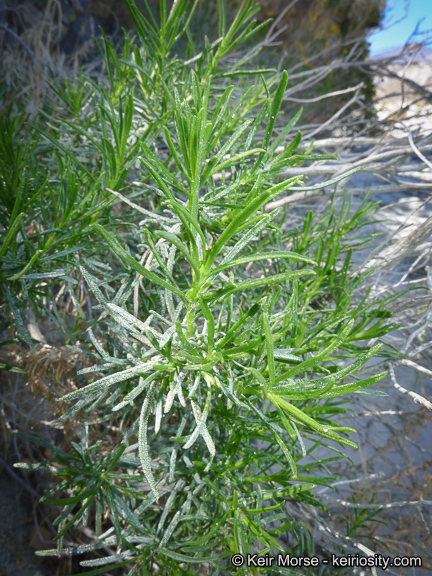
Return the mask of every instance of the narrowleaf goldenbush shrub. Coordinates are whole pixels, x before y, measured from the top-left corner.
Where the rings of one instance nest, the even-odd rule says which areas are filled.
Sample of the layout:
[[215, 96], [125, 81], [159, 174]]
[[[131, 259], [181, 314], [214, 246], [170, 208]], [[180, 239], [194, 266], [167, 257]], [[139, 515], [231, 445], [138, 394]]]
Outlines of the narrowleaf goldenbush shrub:
[[[116, 545], [117, 554], [80, 562], [93, 575], [124, 566], [125, 574], [191, 574], [203, 564], [209, 574], [233, 573], [232, 554], [283, 552], [298, 555], [317, 553], [308, 530], [294, 510], [301, 504], [326, 510], [313, 488], [334, 482], [325, 464], [345, 456], [344, 448], [356, 446], [349, 436], [356, 430], [338, 425], [336, 416], [347, 411], [349, 393], [381, 394], [368, 389], [385, 375], [359, 379], [355, 372], [373, 356], [392, 354], [366, 344], [393, 329], [382, 302], [353, 299], [365, 279], [351, 264], [352, 251], [368, 241], [359, 234], [377, 207], [366, 200], [353, 214], [350, 205], [332, 206], [318, 220], [312, 211], [305, 214], [302, 227], [291, 230], [282, 209], [267, 212], [266, 205], [281, 194], [330, 186], [348, 174], [308, 188], [299, 177], [283, 179], [284, 168], [331, 157], [302, 149], [301, 132], [293, 132], [300, 112], [280, 129], [280, 115], [288, 75], [250, 69], [248, 58], [227, 66], [223, 60], [260, 29], [253, 20], [258, 8], [252, 1], [244, 2], [232, 24], [227, 27], [223, 0], [219, 2], [219, 36], [198, 53], [188, 29], [195, 7], [186, 0], [175, 1], [170, 11], [162, 0], [159, 18], [139, 12], [132, 0], [126, 0], [138, 32], [138, 40], [126, 39], [121, 57], [106, 36], [100, 45], [108, 73], [107, 84], [80, 75], [75, 83], [53, 84], [53, 100], [31, 125], [10, 116], [3, 121], [0, 182], [2, 239], [1, 256], [3, 329], [15, 325], [16, 340], [34, 346], [24, 322], [28, 306], [51, 321], [61, 342], [94, 358], [94, 365], [78, 373], [88, 381], [63, 397], [65, 409], [56, 426], [76, 417], [83, 428], [67, 452], [35, 436], [33, 441], [52, 451], [52, 459], [26, 467], [49, 472], [58, 479], [41, 500], [57, 508], [57, 553], [61, 556], [65, 534], [84, 523], [94, 527], [99, 543], [76, 548], [75, 553]], [[59, 309], [59, 294], [66, 294], [75, 307], [73, 316]], [[187, 45], [185, 58], [172, 54], [173, 46], [182, 36]], [[78, 288], [89, 291], [86, 311], [79, 303]], [[320, 459], [314, 454], [324, 446], [335, 455]], [[268, 574], [291, 574], [290, 570], [274, 566]], [[255, 84], [247, 87], [248, 76], [255, 77]]]

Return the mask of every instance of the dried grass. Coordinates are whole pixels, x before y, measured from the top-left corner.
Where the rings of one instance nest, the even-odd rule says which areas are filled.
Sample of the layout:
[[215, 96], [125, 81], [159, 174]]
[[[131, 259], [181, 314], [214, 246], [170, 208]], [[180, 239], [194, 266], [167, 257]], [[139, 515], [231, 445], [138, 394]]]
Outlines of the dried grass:
[[[42, 107], [45, 98], [50, 91], [51, 78], [75, 78], [82, 67], [92, 69], [101, 63], [100, 59], [96, 58], [91, 65], [84, 65], [89, 56], [97, 56], [96, 45], [93, 38], [78, 44], [69, 57], [61, 49], [61, 41], [65, 28], [62, 19], [63, 14], [61, 0], [48, 0], [41, 11], [28, 3], [16, 6], [14, 12], [16, 29], [24, 29], [20, 34], [7, 24], [0, 22], [0, 26], [3, 31], [2, 78], [5, 88], [5, 92], [0, 112], [4, 113], [11, 107], [12, 116], [24, 112], [32, 118], [36, 118], [37, 113]], [[94, 25], [92, 33], [97, 33]], [[14, 40], [8, 42], [8, 38]]]
[[42, 394], [49, 403], [55, 406], [54, 402], [63, 395], [73, 390], [77, 389], [76, 380], [76, 371], [92, 364], [87, 356], [71, 350], [67, 346], [55, 347], [45, 344], [37, 347], [35, 351], [22, 348], [12, 351], [9, 357], [10, 361], [27, 372], [28, 383], [32, 391], [35, 396]]

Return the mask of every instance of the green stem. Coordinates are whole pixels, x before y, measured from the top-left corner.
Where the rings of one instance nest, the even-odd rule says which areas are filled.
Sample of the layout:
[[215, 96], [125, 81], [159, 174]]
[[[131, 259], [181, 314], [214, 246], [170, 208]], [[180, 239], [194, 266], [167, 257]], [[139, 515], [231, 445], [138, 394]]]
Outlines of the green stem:
[[43, 256], [53, 243], [57, 236], [57, 232], [54, 232], [52, 236], [48, 240], [43, 249], [37, 250], [25, 267], [18, 273], [6, 279], [12, 281], [18, 280], [21, 277], [34, 265], [37, 260]]

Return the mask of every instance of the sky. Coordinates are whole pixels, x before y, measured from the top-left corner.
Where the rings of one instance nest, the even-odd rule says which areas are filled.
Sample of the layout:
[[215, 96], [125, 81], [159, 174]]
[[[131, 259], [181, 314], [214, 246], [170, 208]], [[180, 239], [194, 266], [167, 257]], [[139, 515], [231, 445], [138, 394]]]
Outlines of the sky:
[[[403, 46], [414, 30], [419, 20], [424, 19], [421, 23], [419, 29], [423, 33], [412, 39], [418, 42], [423, 40], [428, 35], [428, 44], [432, 43], [432, 0], [387, 0], [387, 6], [383, 23], [386, 29], [384, 30], [379, 30], [369, 37], [371, 45], [371, 55], [376, 55], [389, 49], [397, 47]], [[428, 34], [424, 33], [428, 30]]]

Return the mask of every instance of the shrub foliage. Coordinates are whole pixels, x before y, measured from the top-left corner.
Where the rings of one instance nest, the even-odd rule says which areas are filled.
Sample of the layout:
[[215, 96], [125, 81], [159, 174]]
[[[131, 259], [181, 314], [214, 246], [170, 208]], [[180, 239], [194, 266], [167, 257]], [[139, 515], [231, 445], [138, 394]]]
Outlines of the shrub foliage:
[[[56, 328], [56, 337], [74, 349], [92, 356], [95, 364], [79, 373], [88, 380], [62, 398], [66, 410], [57, 425], [76, 417], [83, 427], [67, 453], [35, 436], [33, 440], [52, 451], [52, 458], [29, 468], [49, 471], [59, 479], [41, 500], [61, 510], [55, 522], [59, 555], [67, 532], [88, 522], [101, 540], [94, 548], [117, 545], [116, 555], [81, 562], [94, 575], [124, 565], [128, 575], [150, 574], [156, 565], [162, 574], [189, 574], [194, 565], [208, 564], [208, 574], [231, 573], [230, 557], [236, 553], [279, 551], [299, 555], [315, 552], [307, 529], [299, 519], [300, 504], [326, 510], [313, 488], [333, 482], [325, 464], [345, 456], [344, 448], [356, 446], [349, 436], [354, 430], [337, 424], [337, 415], [347, 411], [347, 394], [368, 392], [385, 374], [359, 379], [355, 372], [371, 357], [390, 353], [364, 343], [391, 330], [382, 302], [352, 299], [365, 277], [354, 272], [350, 256], [367, 241], [360, 233], [376, 207], [366, 201], [355, 211], [333, 204], [318, 219], [311, 210], [304, 214], [302, 226], [291, 229], [282, 210], [267, 211], [265, 206], [279, 195], [309, 189], [299, 177], [284, 179], [284, 168], [331, 157], [305, 151], [295, 125], [301, 113], [285, 122], [278, 118], [288, 80], [286, 73], [251, 69], [250, 58], [226, 58], [262, 28], [253, 20], [258, 6], [246, 0], [231, 25], [227, 24], [223, 1], [219, 2], [219, 36], [198, 53], [187, 28], [195, 8], [186, 0], [175, 2], [169, 12], [163, 0], [158, 21], [150, 11], [146, 17], [127, 0], [139, 37], [133, 41], [126, 37], [121, 57], [107, 37], [101, 46], [108, 72], [107, 86], [88, 78], [53, 86], [53, 100], [33, 125], [24, 124], [23, 118], [6, 119], [0, 133], [3, 177], [0, 181], [2, 238], [1, 257], [3, 328], [14, 324], [18, 340], [35, 345], [26, 329], [25, 310], [30, 306]], [[184, 59], [172, 51], [181, 36], [188, 40]], [[73, 303], [73, 315], [58, 307], [62, 293]], [[88, 291], [85, 311], [78, 293]], [[347, 175], [314, 186], [330, 186]], [[290, 573], [287, 569], [273, 567], [269, 573]]]

